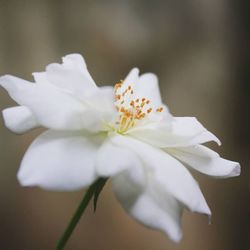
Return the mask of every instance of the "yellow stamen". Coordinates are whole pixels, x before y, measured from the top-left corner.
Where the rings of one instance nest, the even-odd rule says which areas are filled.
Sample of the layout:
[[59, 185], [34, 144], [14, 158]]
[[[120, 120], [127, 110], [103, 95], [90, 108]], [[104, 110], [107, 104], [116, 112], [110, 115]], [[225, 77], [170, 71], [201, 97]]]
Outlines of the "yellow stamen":
[[[123, 88], [123, 81], [121, 80], [120, 82], [116, 84], [114, 88], [115, 90], [115, 106], [118, 112], [118, 119], [115, 123], [115, 125], [114, 130], [115, 130], [119, 133], [124, 133], [135, 126], [136, 126], [137, 122], [143, 119], [153, 111], [154, 110], [150, 106], [146, 106], [150, 104], [150, 100], [145, 98], [146, 97], [139, 98], [135, 98], [133, 97], [134, 91], [132, 85], [128, 85], [126, 89]], [[159, 107], [154, 111], [157, 112], [161, 112], [163, 111], [163, 107]]]
[[152, 112], [152, 108], [149, 108], [147, 111], [148, 114]]
[[157, 112], [162, 112], [163, 111], [163, 107], [159, 107], [161, 108], [157, 108], [156, 111]]

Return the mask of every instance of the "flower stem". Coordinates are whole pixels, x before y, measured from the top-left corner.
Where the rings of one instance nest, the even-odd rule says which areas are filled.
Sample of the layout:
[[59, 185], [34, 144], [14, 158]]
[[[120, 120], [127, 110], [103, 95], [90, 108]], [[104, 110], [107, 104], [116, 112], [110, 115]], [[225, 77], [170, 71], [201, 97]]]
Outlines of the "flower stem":
[[90, 186], [86, 192], [81, 202], [70, 221], [67, 227], [62, 236], [58, 242], [57, 247], [56, 245], [56, 250], [63, 250], [66, 244], [75, 228], [85, 210], [89, 203], [91, 199], [95, 194], [100, 185], [105, 185], [102, 183], [108, 179], [100, 178]]

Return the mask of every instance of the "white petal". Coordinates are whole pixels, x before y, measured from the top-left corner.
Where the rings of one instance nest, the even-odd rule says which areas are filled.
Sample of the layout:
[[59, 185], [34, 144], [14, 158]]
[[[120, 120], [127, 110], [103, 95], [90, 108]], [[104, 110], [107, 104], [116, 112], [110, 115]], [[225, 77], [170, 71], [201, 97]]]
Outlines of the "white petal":
[[122, 88], [122, 92], [123, 91], [129, 86], [127, 85], [133, 85], [137, 83], [139, 79], [139, 70], [138, 68], [134, 68], [131, 70], [130, 71], [124, 80]]
[[168, 152], [175, 157], [192, 168], [204, 174], [216, 177], [221, 177], [223, 178], [237, 176], [240, 174], [240, 167], [239, 163], [227, 160], [222, 158], [215, 152], [206, 147], [201, 145], [197, 145], [192, 147], [171, 149], [167, 149]]
[[[130, 110], [131, 106], [131, 101], [145, 99], [150, 101], [142, 108], [142, 112], [147, 113], [147, 109], [152, 109], [153, 113], [147, 114], [146, 119], [144, 119], [143, 123], [148, 123], [154, 121], [164, 120], [168, 120], [172, 117], [168, 110], [167, 106], [162, 103], [160, 92], [157, 75], [150, 73], [143, 74], [139, 77], [139, 71], [137, 68], [133, 68], [125, 79], [121, 87], [116, 90], [116, 94], [123, 96], [123, 106]], [[127, 92], [127, 87], [131, 87], [134, 93]], [[163, 112], [156, 112], [156, 110], [161, 107], [163, 107]], [[125, 96], [124, 93], [128, 93]], [[141, 123], [142, 121], [138, 122]], [[119, 100], [118, 103], [119, 106]]]
[[81, 99], [93, 93], [97, 88], [95, 83], [89, 73], [87, 69], [86, 64], [84, 60], [81, 55], [77, 54], [71, 54], [63, 57], [63, 64], [54, 63], [50, 64], [46, 67], [46, 72], [39, 72], [33, 73], [34, 78], [37, 83], [49, 83], [54, 85], [58, 87], [67, 92], [69, 92]]
[[162, 104], [157, 76], [155, 74], [151, 73], [141, 74], [143, 75], [139, 76], [139, 71], [137, 68], [133, 68], [125, 79], [123, 83], [122, 87], [119, 91], [122, 93], [129, 85], [133, 88], [134, 93], [131, 97], [131, 100], [139, 98], [140, 99], [145, 98], [150, 100], [150, 107], [154, 109], [155, 109], [161, 106]]
[[98, 90], [94, 92], [94, 94], [87, 98], [85, 98], [84, 102], [87, 106], [92, 112], [93, 113], [98, 113], [100, 117], [100, 119], [104, 122], [109, 122], [113, 119], [117, 112], [117, 111], [114, 104], [114, 92], [113, 88], [108, 86], [106, 86], [98, 88]]
[[102, 138], [97, 136], [95, 137], [86, 136], [75, 133], [48, 131], [39, 136], [31, 145], [27, 151], [22, 161], [20, 169], [18, 173], [18, 179], [23, 186], [38, 186], [45, 189], [52, 190], [75, 190], [89, 185], [96, 179], [95, 168], [95, 159], [98, 148], [102, 141]]
[[[116, 175], [125, 170], [129, 168], [137, 169], [138, 170], [133, 173], [138, 174], [139, 177], [141, 175], [142, 167], [141, 162], [137, 155], [132, 151], [126, 148], [117, 146], [117, 145], [112, 142], [112, 140], [108, 139], [103, 143], [103, 144], [99, 150], [98, 152], [97, 159], [97, 173], [101, 176], [105, 177], [112, 176]], [[138, 181], [140, 177], [137, 178], [135, 177]]]
[[82, 72], [89, 81], [95, 86], [95, 83], [90, 74], [88, 71], [86, 63], [82, 55], [78, 54], [70, 54], [62, 58], [63, 62], [63, 66], [64, 65], [69, 68], [73, 69], [77, 69]]
[[43, 83], [50, 84], [47, 78], [47, 73], [45, 72], [36, 72], [32, 73], [34, 79], [36, 83], [42, 84]]
[[181, 225], [181, 221], [182, 207], [175, 199], [159, 188], [155, 184], [153, 179], [149, 179], [146, 187], [143, 187], [136, 182], [134, 182], [132, 178], [131, 180], [129, 172], [134, 170], [130, 168], [130, 170], [121, 174], [117, 176], [112, 179], [113, 187], [115, 193], [118, 199], [121, 203], [124, 209], [134, 218], [145, 225], [151, 228], [160, 230], [167, 234], [172, 240], [176, 242], [180, 241], [182, 236]]
[[16, 133], [23, 133], [28, 131], [34, 128], [39, 126], [39, 125], [32, 113], [27, 107], [21, 106], [17, 106], [15, 107], [7, 108], [2, 111], [5, 125], [7, 128]]
[[87, 96], [91, 94], [96, 90], [97, 86], [93, 85], [85, 76], [82, 72], [73, 69], [69, 69], [59, 64], [55, 63], [51, 64], [46, 67], [46, 71], [48, 82], [71, 93], [75, 95], [79, 98]]
[[220, 145], [219, 139], [205, 128], [202, 125], [196, 118], [192, 117], [174, 117], [173, 119], [169, 119], [168, 122], [162, 121], [164, 122], [153, 123], [147, 124], [144, 126], [139, 126], [129, 131], [129, 134], [141, 140], [157, 147], [165, 148], [172, 147], [185, 147], [203, 143], [211, 141], [215, 141]]
[[151, 73], [147, 73], [142, 75], [141, 75], [138, 82], [135, 86], [135, 92], [138, 96], [138, 98], [145, 98], [150, 100], [150, 107], [154, 108], [152, 109], [159, 108], [162, 104], [162, 102], [159, 88], [158, 79], [156, 75]]
[[0, 83], [8, 92], [11, 97], [18, 103], [29, 108], [41, 125], [52, 129], [61, 130], [70, 130], [83, 129], [96, 130], [100, 129], [100, 114], [94, 112], [82, 102], [73, 96], [50, 84], [42, 83], [44, 84], [34, 84], [13, 76], [6, 75], [0, 78]]
[[179, 201], [192, 211], [197, 212], [204, 213], [210, 215], [211, 213], [209, 208], [205, 200], [197, 183], [193, 178], [187, 169], [177, 160], [168, 154], [161, 150], [153, 147], [140, 141], [128, 137], [122, 136], [116, 136], [110, 139], [116, 144], [120, 146], [126, 147], [131, 150], [138, 154], [141, 159], [143, 163], [147, 168], [147, 172], [153, 175], [158, 184], [161, 188], [166, 190], [166, 192], [175, 197]]

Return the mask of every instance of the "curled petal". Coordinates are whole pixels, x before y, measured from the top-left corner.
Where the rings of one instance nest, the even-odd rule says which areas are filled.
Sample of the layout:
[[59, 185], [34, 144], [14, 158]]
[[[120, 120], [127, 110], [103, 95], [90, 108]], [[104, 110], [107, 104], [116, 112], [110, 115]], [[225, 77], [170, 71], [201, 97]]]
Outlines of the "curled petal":
[[134, 218], [145, 225], [151, 228], [160, 230], [167, 234], [172, 240], [176, 242], [180, 241], [182, 236], [181, 225], [181, 217], [183, 209], [180, 203], [178, 203], [176, 199], [163, 190], [159, 188], [152, 178], [147, 179], [147, 186], [143, 187], [129, 177], [134, 174], [129, 173], [135, 170], [132, 168], [116, 176], [112, 179], [113, 187], [114, 191], [118, 199], [125, 210]]
[[140, 141], [128, 137], [122, 136], [116, 136], [112, 138], [112, 142], [120, 146], [125, 147], [133, 151], [140, 157], [143, 162], [143, 164], [147, 167], [146, 172], [151, 174], [160, 187], [175, 198], [190, 210], [196, 212], [198, 212], [210, 215], [211, 212], [197, 183], [187, 169], [177, 160], [162, 150], [153, 147]]
[[73, 69], [77, 69], [82, 72], [85, 76], [91, 83], [91, 84], [95, 86], [95, 83], [88, 70], [87, 67], [86, 63], [82, 55], [75, 53], [76, 54], [71, 54], [67, 55], [62, 58], [64, 66]]
[[143, 126], [139, 126], [129, 131], [130, 135], [150, 144], [154, 146], [162, 148], [177, 147], [186, 147], [194, 145], [200, 144], [211, 141], [216, 141], [219, 145], [221, 144], [218, 138], [210, 132], [199, 123], [197, 119], [193, 117], [174, 117], [168, 122], [164, 122], [150, 123]]
[[97, 87], [95, 83], [89, 73], [85, 62], [82, 56], [78, 54], [71, 54], [63, 57], [63, 64], [54, 63], [50, 64], [46, 67], [46, 72], [39, 72], [33, 73], [34, 78], [37, 83], [47, 83], [52, 84], [60, 88], [65, 91], [73, 94], [81, 99], [89, 95], [95, 91]]
[[68, 132], [57, 132], [50, 130], [40, 135], [31, 145], [28, 149], [22, 161], [18, 174], [18, 179], [23, 186], [38, 186], [45, 189], [52, 190], [76, 190], [88, 186], [96, 179], [95, 168], [95, 161], [97, 150], [102, 141], [102, 136], [83, 136], [78, 133]]
[[31, 111], [26, 107], [22, 106], [18, 106], [14, 107], [8, 108], [2, 111], [4, 120], [5, 126], [13, 132], [18, 134], [26, 132], [30, 130], [39, 126], [39, 125]]
[[83, 98], [94, 92], [97, 88], [97, 86], [93, 84], [87, 79], [83, 73], [74, 69], [70, 69], [65, 67], [60, 64], [59, 64], [54, 63], [47, 66], [46, 71], [48, 82], [66, 91], [71, 93], [79, 98]]
[[[21, 105], [25, 106], [31, 110], [39, 124], [45, 127], [57, 130], [74, 130], [87, 129], [91, 131], [96, 131], [100, 130], [103, 112], [99, 112], [93, 106], [93, 108], [87, 104], [82, 102], [70, 94], [60, 90], [60, 89], [53, 85], [44, 83], [42, 84], [35, 84], [28, 82], [16, 77], [7, 75], [0, 78], [0, 85], [4, 87], [15, 101]], [[102, 95], [106, 96], [105, 91]], [[100, 107], [103, 105], [100, 102]]]
[[221, 158], [217, 153], [206, 147], [201, 145], [189, 147], [183, 148], [179, 148], [167, 149], [166, 151], [172, 155], [176, 158], [180, 160], [185, 164], [194, 169], [204, 174], [211, 175], [209, 176], [224, 178], [238, 176], [240, 173], [240, 166], [238, 162], [231, 161]]

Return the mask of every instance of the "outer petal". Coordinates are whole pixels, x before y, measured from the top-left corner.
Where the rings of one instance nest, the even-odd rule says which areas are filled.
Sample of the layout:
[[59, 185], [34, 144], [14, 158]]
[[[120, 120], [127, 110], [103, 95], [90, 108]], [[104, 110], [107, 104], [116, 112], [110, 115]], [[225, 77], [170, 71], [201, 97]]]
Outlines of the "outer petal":
[[96, 90], [97, 86], [93, 85], [84, 75], [83, 73], [70, 69], [65, 68], [59, 64], [54, 63], [47, 66], [46, 71], [48, 82], [58, 87], [75, 95], [79, 98], [87, 96], [92, 93]]
[[127, 148], [137, 153], [143, 162], [147, 169], [146, 172], [154, 177], [159, 186], [163, 189], [168, 193], [174, 197], [192, 211], [197, 212], [204, 213], [210, 215], [210, 210], [203, 196], [197, 183], [193, 178], [189, 172], [181, 163], [171, 156], [163, 151], [155, 148], [149, 145], [134, 139], [128, 137], [122, 136], [116, 136], [112, 138], [113, 143]]
[[13, 76], [7, 76], [0, 77], [0, 85], [4, 87], [12, 98], [18, 103], [29, 108], [32, 112], [40, 124], [51, 129], [62, 130], [77, 130], [79, 129], [100, 130], [100, 125], [101, 114], [97, 112], [93, 112], [93, 109], [70, 94], [62, 91], [58, 88], [50, 84], [33, 84]]
[[75, 190], [89, 185], [96, 179], [95, 168], [95, 159], [98, 148], [102, 141], [102, 138], [97, 136], [86, 136], [75, 133], [48, 131], [39, 136], [31, 145], [27, 151], [22, 161], [20, 169], [18, 173], [18, 179], [23, 186], [37, 186], [51, 190]]
[[72, 54], [66, 55], [66, 56], [62, 58], [63, 62], [63, 63], [65, 66], [66, 67], [74, 69], [77, 69], [82, 72], [89, 81], [95, 86], [95, 83], [93, 79], [88, 71], [86, 63], [82, 55], [75, 53], [76, 54]]
[[148, 227], [160, 230], [167, 234], [172, 240], [178, 242], [181, 238], [182, 234], [181, 229], [181, 222], [182, 206], [171, 196], [163, 190], [159, 188], [152, 178], [149, 178], [147, 182], [147, 186], [143, 187], [129, 177], [133, 174], [129, 173], [134, 170], [132, 169], [129, 170], [113, 178], [113, 187], [116, 195], [118, 199], [121, 203], [124, 209], [134, 218]]
[[49, 83], [54, 85], [60, 88], [65, 91], [69, 92], [81, 99], [93, 93], [97, 88], [95, 83], [89, 73], [87, 69], [86, 64], [82, 56], [78, 54], [71, 54], [63, 57], [63, 64], [54, 63], [50, 64], [46, 67], [46, 72], [33, 73], [34, 78], [37, 83]]
[[138, 180], [137, 181], [141, 182], [144, 177], [142, 163], [141, 161], [135, 153], [129, 149], [122, 147], [120, 147], [115, 144], [108, 138], [99, 149], [97, 157], [97, 171], [98, 175], [105, 177], [112, 176], [114, 176], [130, 168], [134, 168], [134, 179]]
[[150, 123], [143, 126], [139, 126], [129, 131], [130, 135], [150, 144], [160, 148], [177, 147], [185, 147], [203, 143], [211, 141], [216, 141], [220, 146], [220, 142], [218, 138], [202, 126], [196, 118], [192, 117], [175, 117], [167, 122]]
[[223, 178], [237, 176], [240, 174], [240, 167], [239, 163], [227, 160], [222, 158], [215, 152], [206, 147], [201, 145], [197, 145], [192, 147], [167, 149], [166, 151], [192, 168], [204, 174], [216, 177], [225, 177]]
[[2, 111], [5, 125], [7, 128], [16, 133], [23, 133], [32, 129], [39, 126], [39, 125], [32, 113], [29, 109], [23, 106], [17, 106], [15, 107], [7, 108]]

